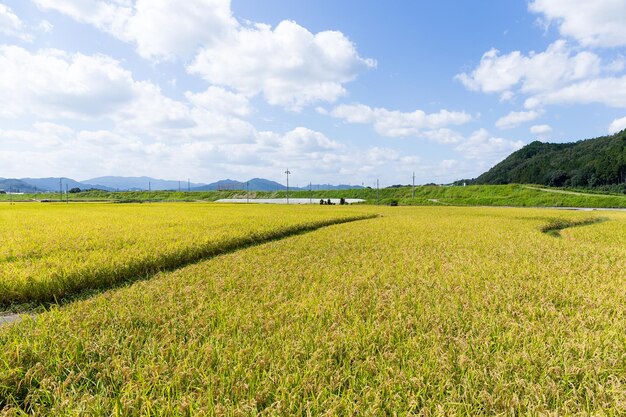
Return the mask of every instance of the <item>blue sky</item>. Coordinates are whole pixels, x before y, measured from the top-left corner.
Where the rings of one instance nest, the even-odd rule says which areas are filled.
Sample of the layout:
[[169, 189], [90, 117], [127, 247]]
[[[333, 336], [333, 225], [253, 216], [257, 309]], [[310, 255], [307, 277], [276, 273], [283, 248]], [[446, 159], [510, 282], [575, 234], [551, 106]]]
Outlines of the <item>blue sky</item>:
[[147, 176], [208, 182], [225, 178], [244, 180], [257, 176], [283, 181], [285, 168], [290, 168], [294, 184], [318, 183], [383, 184], [409, 183], [414, 171], [417, 183], [443, 183], [477, 176], [518, 148], [534, 140], [564, 142], [606, 135], [626, 128], [626, 1], [604, 0], [583, 3], [572, 0], [491, 1], [399, 1], [395, 2], [250, 0], [0, 0], [0, 177], [67, 176], [81, 180], [104, 175]]

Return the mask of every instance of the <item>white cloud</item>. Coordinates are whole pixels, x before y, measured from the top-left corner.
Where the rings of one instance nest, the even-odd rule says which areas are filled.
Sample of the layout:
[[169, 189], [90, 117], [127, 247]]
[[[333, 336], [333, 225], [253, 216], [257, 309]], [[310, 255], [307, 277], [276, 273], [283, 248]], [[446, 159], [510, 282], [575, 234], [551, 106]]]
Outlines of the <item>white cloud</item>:
[[484, 54], [478, 67], [471, 72], [458, 74], [455, 78], [459, 80], [470, 90], [488, 93], [502, 93], [506, 99], [512, 98], [511, 91], [516, 88], [523, 93], [536, 93], [552, 90], [576, 81], [599, 75], [603, 69], [600, 57], [593, 53], [585, 51], [576, 53], [562, 40], [558, 40], [549, 46], [545, 52], [538, 53], [532, 52], [526, 57], [518, 50], [502, 56], [497, 49], [492, 49]]
[[[376, 131], [382, 135], [395, 137], [417, 135], [444, 144], [453, 144], [456, 151], [461, 153], [465, 159], [473, 161], [473, 169], [484, 169], [499, 161], [524, 145], [522, 141], [517, 141], [491, 136], [487, 130], [481, 129], [474, 132], [468, 137], [464, 137], [461, 133], [442, 126], [457, 124], [463, 124], [471, 120], [471, 116], [464, 113], [452, 112], [445, 110], [432, 114], [426, 114], [420, 110], [410, 113], [393, 112], [385, 109], [375, 108], [360, 104], [338, 106], [329, 112], [321, 111], [351, 123], [373, 124]], [[447, 167], [435, 167], [441, 178], [449, 178], [450, 173], [442, 174], [443, 170], [448, 172], [455, 163], [450, 162]], [[401, 158], [399, 154], [392, 152], [386, 156], [396, 159]], [[376, 158], [384, 158], [385, 150], [377, 154]], [[371, 166], [366, 159], [365, 166]]]
[[[331, 116], [342, 119], [349, 123], [372, 124], [377, 133], [389, 137], [400, 137], [415, 136], [426, 130], [434, 130], [453, 125], [462, 125], [472, 120], [471, 116], [464, 112], [456, 112], [445, 110], [428, 114], [421, 110], [410, 112], [391, 111], [384, 108], [374, 108], [361, 104], [339, 105], [329, 112]], [[428, 132], [429, 138], [446, 138], [442, 141], [454, 141], [451, 131]]]
[[529, 5], [529, 9], [533, 12], [542, 14], [547, 22], [553, 22], [557, 24], [561, 35], [573, 38], [585, 46], [600, 47], [618, 47], [626, 45], [626, 3], [622, 0], [596, 0], [590, 1], [568, 0], [534, 0]]
[[623, 72], [625, 64], [623, 57], [619, 56], [610, 62], [605, 62], [596, 54], [586, 51], [578, 52], [567, 45], [565, 41], [559, 40], [550, 45], [545, 52], [539, 53], [532, 52], [527, 56], [518, 51], [503, 55], [493, 49], [484, 54], [478, 67], [470, 73], [463, 73], [456, 76], [468, 89], [488, 93], [499, 93], [502, 99], [511, 99], [516, 95], [526, 95], [524, 105], [526, 109], [542, 109], [545, 105], [558, 104], [577, 104], [600, 103], [613, 107], [626, 107], [626, 76], [615, 75]]
[[495, 49], [491, 49], [482, 56], [479, 66], [470, 74], [464, 73], [458, 74], [454, 77], [461, 81], [465, 87], [473, 91], [482, 91], [487, 93], [502, 92], [506, 94], [504, 99], [509, 100], [513, 97], [509, 89], [518, 84], [524, 74], [524, 70], [520, 65], [524, 58], [520, 52], [516, 51], [503, 56], [499, 55], [499, 51]]
[[530, 131], [531, 133], [539, 136], [542, 137], [547, 134], [553, 131], [552, 127], [546, 124], [542, 124], [540, 125], [535, 125], [531, 126]]
[[211, 86], [206, 91], [199, 93], [186, 92], [187, 99], [196, 106], [203, 109], [225, 114], [232, 114], [243, 117], [250, 115], [252, 111], [248, 99], [245, 95], [234, 93], [219, 87]]
[[613, 134], [621, 131], [625, 129], [626, 129], [626, 117], [625, 117], [613, 120], [608, 129], [608, 134]]
[[[115, 172], [115, 170], [127, 170], [133, 165], [123, 166], [130, 163], [138, 167], [142, 166], [141, 161], [147, 154], [152, 145], [141, 141], [129, 135], [122, 136], [106, 131], [77, 131], [67, 126], [54, 123], [35, 123], [30, 130], [0, 130], [0, 138], [4, 144], [9, 146], [0, 153], [0, 162], [14, 177], [27, 176], [61, 176], [72, 175], [80, 178], [86, 170], [94, 170], [98, 172]], [[107, 148], [107, 152], [102, 152], [103, 148]]]
[[319, 101], [332, 102], [346, 93], [343, 84], [353, 80], [360, 69], [375, 66], [374, 62], [359, 56], [353, 43], [340, 32], [328, 31], [313, 34], [293, 21], [283, 21], [273, 29], [267, 25], [257, 25], [242, 28], [226, 41], [203, 48], [187, 71], [201, 76], [211, 83], [231, 87], [244, 94], [251, 95], [262, 93], [270, 104], [283, 106], [298, 111], [302, 106]]
[[50, 32], [54, 29], [54, 25], [48, 21], [47, 20], [43, 20], [39, 23], [38, 28], [39, 30], [45, 33], [49, 33]]
[[106, 32], [123, 41], [135, 43], [139, 54], [144, 58], [155, 59], [172, 59], [176, 57], [190, 57], [202, 45], [210, 44], [220, 40], [238, 26], [231, 13], [229, 0], [186, 0], [182, 2], [171, 0], [139, 0], [135, 1], [125, 0], [33, 0], [41, 9], [54, 10], [69, 16], [78, 21], [92, 25], [101, 30]]
[[88, 56], [80, 54], [70, 54], [57, 50], [44, 50], [32, 53], [18, 46], [0, 46], [0, 115], [9, 116], [16, 116], [24, 112], [28, 112], [44, 117], [76, 117], [95, 118], [105, 115], [133, 99], [134, 93], [134, 84], [131, 74], [122, 68], [117, 61], [102, 55]]
[[70, 17], [80, 22], [90, 24], [119, 38], [124, 38], [128, 21], [133, 14], [133, 7], [130, 2], [119, 0], [106, 1], [102, 0], [33, 0], [38, 7], [44, 10], [54, 10]]
[[293, 21], [282, 21], [275, 28], [262, 24], [241, 24], [232, 15], [229, 0], [187, 0], [183, 2], [172, 0], [34, 0], [42, 9], [58, 11], [80, 22], [87, 23], [124, 41], [134, 43], [141, 57], [156, 60], [194, 57], [187, 69], [190, 73], [198, 75], [212, 84], [230, 88], [248, 96], [263, 94], [268, 103], [285, 107], [296, 111], [309, 104], [321, 101], [332, 102], [346, 93], [344, 84], [355, 79], [360, 70], [375, 67], [375, 61], [359, 57], [355, 46], [343, 33], [336, 31], [325, 31], [314, 34]]
[[537, 111], [521, 111], [517, 112], [513, 111], [505, 116], [498, 119], [495, 124], [497, 128], [502, 129], [509, 129], [514, 128], [522, 124], [536, 119], [541, 116], [541, 112]]
[[66, 119], [112, 124], [121, 131], [161, 138], [172, 141], [199, 138], [235, 142], [249, 142], [256, 132], [249, 123], [237, 118], [250, 113], [247, 99], [243, 96], [213, 87], [201, 93], [187, 92], [188, 103], [184, 103], [165, 96], [157, 85], [147, 81], [138, 81], [114, 59], [101, 55], [70, 54], [57, 50], [42, 50], [34, 53], [15, 46], [0, 46], [0, 117], [13, 118], [23, 115], [31, 115], [46, 120]]
[[229, 0], [187, 0], [183, 1], [163, 0], [137, 0], [135, 7], [135, 12], [128, 24], [126, 37], [136, 41], [139, 54], [144, 57], [170, 57], [177, 55], [185, 57], [191, 55], [201, 45], [211, 44], [220, 40], [236, 27], [236, 22], [231, 13]]
[[0, 4], [0, 34], [9, 36], [16, 37], [24, 41], [28, 42], [32, 41], [32, 36], [26, 33], [25, 30], [24, 24], [20, 18], [7, 6], [1, 3]]
[[446, 128], [442, 128], [434, 130], [424, 131], [422, 135], [429, 139], [439, 143], [448, 144], [453, 144], [461, 142], [463, 140], [463, 136], [459, 132]]
[[490, 166], [500, 161], [514, 151], [519, 149], [525, 144], [521, 141], [515, 141], [491, 136], [487, 130], [483, 129], [479, 129], [471, 134], [469, 138], [457, 145], [455, 149], [462, 154], [466, 159], [475, 160], [482, 166]]
[[166, 135], [176, 135], [175, 131], [196, 126], [196, 122], [192, 116], [192, 111], [185, 104], [164, 96], [158, 86], [149, 82], [141, 81], [134, 81], [132, 87], [133, 99], [109, 116], [120, 126], [124, 126], [127, 130], [138, 130], [155, 134], [156, 131], [163, 130], [167, 131]]
[[312, 152], [317, 152], [339, 150], [345, 147], [335, 141], [331, 140], [322, 133], [303, 127], [298, 127], [281, 136], [266, 133], [263, 135], [264, 145], [272, 147], [276, 146], [281, 147], [290, 154], [299, 153], [308, 154]]
[[596, 78], [575, 83], [567, 86], [530, 97], [524, 103], [525, 107], [530, 109], [552, 104], [578, 104], [601, 103], [611, 107], [622, 108], [626, 107], [626, 76], [616, 77]]

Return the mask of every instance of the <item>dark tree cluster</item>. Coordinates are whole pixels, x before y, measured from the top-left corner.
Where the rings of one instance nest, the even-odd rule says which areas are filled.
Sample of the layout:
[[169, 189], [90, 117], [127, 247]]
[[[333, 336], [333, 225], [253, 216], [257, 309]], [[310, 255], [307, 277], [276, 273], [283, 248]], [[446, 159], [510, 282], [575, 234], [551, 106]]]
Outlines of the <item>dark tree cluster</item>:
[[602, 186], [612, 186], [626, 183], [626, 130], [614, 135], [571, 143], [555, 144], [536, 141], [515, 152], [487, 172], [478, 177], [473, 183], [478, 184], [505, 184], [514, 183], [537, 184], [558, 187], [575, 187], [594, 188]]

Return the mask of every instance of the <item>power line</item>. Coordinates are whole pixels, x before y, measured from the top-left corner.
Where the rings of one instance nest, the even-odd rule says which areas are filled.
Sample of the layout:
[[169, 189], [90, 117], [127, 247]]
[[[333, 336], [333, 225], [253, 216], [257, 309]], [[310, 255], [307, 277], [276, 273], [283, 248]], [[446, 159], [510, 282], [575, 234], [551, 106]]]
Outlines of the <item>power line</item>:
[[377, 205], [379, 205], [379, 181], [377, 178], [376, 182], [377, 196]]
[[288, 168], [285, 172], [285, 173], [287, 176], [287, 189], [286, 194], [287, 200], [287, 204], [289, 204], [289, 174], [291, 174], [291, 173]]

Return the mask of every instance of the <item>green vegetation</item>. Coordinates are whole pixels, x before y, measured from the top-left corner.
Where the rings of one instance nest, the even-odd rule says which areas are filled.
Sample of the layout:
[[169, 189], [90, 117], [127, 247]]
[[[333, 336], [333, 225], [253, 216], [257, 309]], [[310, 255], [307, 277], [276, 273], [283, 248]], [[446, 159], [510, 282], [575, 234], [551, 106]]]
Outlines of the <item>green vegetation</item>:
[[[583, 195], [546, 192], [538, 187], [512, 184], [506, 185], [436, 186], [416, 186], [415, 191], [415, 198], [412, 198], [412, 187], [385, 188], [378, 190], [369, 188], [348, 190], [312, 191], [290, 191], [289, 196], [295, 198], [311, 198], [316, 200], [332, 198], [363, 198], [369, 204], [388, 205], [396, 201], [399, 205], [420, 205], [424, 206], [441, 205], [473, 206], [564, 207], [605, 207], [626, 208], [626, 196], [601, 194], [596, 191], [591, 195]], [[233, 191], [185, 192], [158, 191], [148, 192], [116, 192], [92, 191], [70, 194], [69, 202], [80, 201], [140, 202], [177, 201], [182, 202], [213, 201], [230, 198], [284, 198], [288, 195], [285, 191], [273, 192], [249, 192], [237, 190]], [[59, 194], [12, 196], [23, 201], [59, 200]], [[0, 201], [8, 201], [10, 196], [0, 195]], [[560, 189], [550, 189], [555, 192]]]
[[528, 184], [539, 184], [560, 187], [587, 187], [591, 188], [603, 186], [608, 191], [626, 193], [626, 130], [614, 135], [581, 141], [573, 143], [544, 143], [536, 141], [515, 152], [487, 172], [478, 177], [474, 182], [478, 184], [507, 184], [511, 183]]
[[338, 225], [233, 252], [50, 311], [0, 329], [0, 415], [16, 415], [234, 415], [622, 415], [626, 414], [626, 315], [623, 307], [626, 291], [626, 212], [602, 213], [609, 221], [562, 231], [562, 240], [548, 236], [539, 230], [554, 219], [576, 222], [590, 218], [588, 213], [532, 209], [425, 207], [358, 207], [383, 217]]
[[544, 233], [548, 234], [555, 237], [561, 237], [560, 231], [569, 228], [589, 225], [602, 222], [607, 220], [606, 218], [602, 218], [592, 217], [593, 218], [579, 219], [574, 219], [576, 220], [557, 218], [552, 220], [546, 224], [541, 226], [540, 230]]
[[40, 302], [58, 300], [86, 289], [105, 288], [121, 281], [136, 279], [161, 270], [169, 269], [245, 246], [336, 223], [362, 218], [358, 211], [321, 208], [249, 206], [194, 204], [113, 205], [97, 204], [47, 205], [20, 204], [15, 206], [0, 206], [0, 273], [0, 306], [15, 303]]

